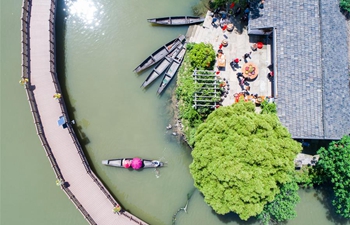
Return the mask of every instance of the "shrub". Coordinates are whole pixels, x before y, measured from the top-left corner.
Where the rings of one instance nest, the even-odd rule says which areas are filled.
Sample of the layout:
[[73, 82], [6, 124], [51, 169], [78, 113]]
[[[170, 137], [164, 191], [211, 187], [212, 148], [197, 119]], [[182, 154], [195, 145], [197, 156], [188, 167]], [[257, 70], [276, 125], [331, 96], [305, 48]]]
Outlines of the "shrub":
[[350, 136], [345, 136], [339, 141], [335, 141], [330, 143], [328, 149], [322, 147], [317, 152], [320, 157], [317, 166], [319, 173], [326, 177], [326, 181], [330, 181], [333, 185], [333, 189], [335, 196], [332, 203], [335, 208], [337, 213], [345, 218], [350, 218]]
[[194, 69], [205, 70], [212, 70], [215, 62], [215, 52], [212, 45], [210, 44], [201, 43], [193, 45], [193, 48], [189, 51], [189, 55], [190, 61], [192, 68], [192, 72]]
[[350, 13], [350, 0], [340, 0], [340, 4], [339, 2], [340, 8], [341, 8], [346, 11]]

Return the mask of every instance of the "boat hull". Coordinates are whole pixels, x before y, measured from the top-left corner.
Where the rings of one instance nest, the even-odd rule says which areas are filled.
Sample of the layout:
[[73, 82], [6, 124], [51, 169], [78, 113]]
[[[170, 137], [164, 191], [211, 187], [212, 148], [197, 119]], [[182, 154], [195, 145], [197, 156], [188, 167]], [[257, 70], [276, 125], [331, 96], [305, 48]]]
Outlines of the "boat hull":
[[190, 16], [173, 16], [171, 17], [164, 17], [148, 19], [147, 21], [154, 24], [172, 26], [176, 26], [189, 25], [196, 24], [204, 22], [204, 18], [200, 17]]
[[[124, 168], [132, 168], [131, 166], [129, 167], [125, 167], [125, 161], [129, 161], [130, 162], [134, 159], [132, 158], [122, 158], [118, 159], [114, 159], [104, 160], [103, 159], [102, 164], [109, 166]], [[157, 160], [154, 160], [142, 159], [142, 164], [141, 168], [152, 168], [163, 167], [164, 165], [164, 163]]]
[[175, 50], [178, 45], [182, 43], [185, 39], [185, 37], [184, 35], [180, 35], [180, 36], [171, 41], [166, 44], [162, 46], [154, 52], [149, 56], [133, 70], [138, 73], [151, 66], [155, 64], [161, 60], [165, 57], [170, 53]]
[[186, 52], [186, 48], [184, 45], [177, 55], [174, 59], [171, 64], [168, 68], [164, 75], [161, 83], [157, 91], [157, 94], [161, 94], [166, 88], [170, 83], [175, 76], [183, 60], [184, 56]]
[[181, 44], [178, 45], [176, 49], [164, 58], [152, 71], [146, 79], [141, 86], [142, 87], [146, 87], [149, 85], [165, 72], [169, 67], [174, 59], [178, 54], [181, 50], [183, 46], [182, 42]]

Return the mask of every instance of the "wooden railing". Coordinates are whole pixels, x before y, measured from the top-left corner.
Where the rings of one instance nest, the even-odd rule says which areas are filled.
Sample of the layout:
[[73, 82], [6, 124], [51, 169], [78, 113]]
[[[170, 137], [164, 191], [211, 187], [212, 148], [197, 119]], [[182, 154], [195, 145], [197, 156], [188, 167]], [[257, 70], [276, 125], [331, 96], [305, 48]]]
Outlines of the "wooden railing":
[[[32, 0], [24, 0], [22, 7], [21, 30], [22, 34], [21, 38], [22, 48], [22, 79], [25, 80], [24, 85], [32, 114], [37, 133], [51, 165], [54, 171], [57, 180], [63, 181], [63, 185], [61, 187], [77, 208], [83, 215], [88, 222], [93, 225], [96, 225], [96, 223], [80, 203], [71, 192], [64, 184], [64, 178], [61, 172], [49, 145], [46, 138], [40, 117], [34, 94], [31, 88], [30, 79], [30, 28], [30, 20], [31, 12]], [[51, 50], [50, 48], [51, 75], [55, 69], [55, 57], [54, 50], [55, 46], [54, 41], [54, 22], [52, 23], [51, 21], [54, 21], [55, 9], [55, 1], [51, 1], [51, 5], [50, 27], [50, 36], [51, 34], [50, 42]], [[53, 80], [55, 84], [56, 90], [59, 90], [59, 86], [57, 80]]]
[[[64, 177], [55, 159], [54, 155], [46, 138], [39, 113], [34, 94], [31, 88], [30, 77], [31, 73], [30, 68], [30, 22], [32, 2], [34, 0], [23, 0], [21, 24], [22, 66], [22, 80], [25, 80], [24, 85], [37, 133], [55, 174], [58, 181], [62, 181], [61, 187], [68, 197], [74, 204], [78, 210], [82, 213], [85, 219], [92, 225], [96, 225], [96, 223], [76, 198], [64, 182]], [[116, 201], [91, 169], [76, 135], [71, 125], [67, 111], [65, 102], [63, 97], [58, 98], [62, 114], [66, 118], [67, 124], [67, 128], [87, 173], [97, 185], [114, 207], [119, 204]], [[62, 93], [56, 71], [55, 26], [56, 0], [51, 0], [50, 15], [49, 23], [50, 43], [50, 73], [55, 87], [56, 93]], [[127, 212], [125, 212], [121, 214], [138, 224], [143, 225], [147, 225], [144, 223]]]

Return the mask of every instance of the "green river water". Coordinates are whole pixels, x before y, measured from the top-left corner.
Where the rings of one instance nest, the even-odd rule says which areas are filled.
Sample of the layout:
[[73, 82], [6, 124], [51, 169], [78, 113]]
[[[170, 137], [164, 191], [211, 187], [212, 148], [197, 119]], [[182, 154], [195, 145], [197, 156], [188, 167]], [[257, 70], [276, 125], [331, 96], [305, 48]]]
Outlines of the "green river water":
[[[180, 34], [185, 34], [188, 27], [163, 27], [150, 25], [145, 19], [159, 16], [192, 14], [191, 7], [199, 0], [161, 0], [71, 0], [64, 2], [60, 1], [58, 9], [57, 44], [58, 73], [71, 116], [76, 122], [75, 127], [93, 169], [121, 204], [129, 211], [150, 224], [159, 225], [171, 225], [173, 214], [186, 203], [186, 195], [193, 190], [193, 182], [188, 167], [191, 162], [190, 149], [164, 128], [172, 121], [171, 95], [174, 85], [167, 89], [163, 96], [157, 97], [155, 93], [160, 81], [156, 81], [146, 92], [139, 87], [147, 76], [147, 72], [137, 75], [131, 71], [154, 50]], [[0, 225], [17, 225], [21, 224], [36, 225], [82, 225], [87, 223], [83, 217], [60, 189], [55, 184], [55, 177], [48, 160], [37, 136], [24, 90], [18, 83], [21, 73], [20, 17], [22, 0], [6, 0], [1, 2], [1, 187]], [[258, 224], [254, 219], [242, 223], [235, 214], [219, 216], [212, 211], [199, 192], [195, 191], [189, 203], [187, 214], [182, 211], [178, 214], [176, 225], [246, 224]], [[313, 190], [300, 190], [301, 202], [297, 205], [298, 217], [287, 223], [291, 225], [307, 224], [339, 224], [329, 212], [324, 195]], [[155, 170], [131, 171], [103, 166], [100, 161], [104, 159], [136, 156], [151, 159], [159, 159], [167, 163], [167, 167], [159, 169], [159, 175]]]

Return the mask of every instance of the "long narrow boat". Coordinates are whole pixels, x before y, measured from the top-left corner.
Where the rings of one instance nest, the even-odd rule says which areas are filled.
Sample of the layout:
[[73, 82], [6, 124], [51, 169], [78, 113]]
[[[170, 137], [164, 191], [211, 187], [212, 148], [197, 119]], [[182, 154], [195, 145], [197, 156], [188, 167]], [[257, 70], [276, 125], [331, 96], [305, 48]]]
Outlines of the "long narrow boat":
[[153, 53], [148, 57], [134, 69], [134, 72], [138, 72], [137, 73], [153, 65], [158, 62], [171, 52], [176, 49], [177, 46], [185, 40], [185, 36], [184, 35], [180, 35], [180, 36], [171, 41], [166, 44], [162, 46]]
[[148, 22], [161, 25], [179, 26], [182, 25], [190, 25], [204, 22], [204, 18], [200, 17], [190, 16], [173, 16], [171, 17], [163, 17], [157, 18], [147, 19]]
[[183, 60], [184, 56], [186, 52], [186, 48], [184, 45], [183, 48], [181, 50], [174, 59], [173, 61], [167, 70], [164, 75], [161, 83], [157, 91], [157, 94], [161, 94], [169, 84], [176, 74]]
[[136, 158], [121, 158], [119, 159], [114, 159], [104, 160], [103, 159], [102, 164], [110, 166], [118, 167], [123, 168], [130, 168], [136, 170], [138, 170], [142, 168], [155, 168], [164, 166], [164, 163], [160, 161], [156, 160], [152, 160]]
[[165, 70], [169, 67], [173, 60], [178, 54], [181, 50], [183, 46], [182, 42], [181, 44], [178, 45], [175, 50], [165, 57], [152, 71], [140, 87], [146, 87], [159, 77], [159, 76], [163, 74]]

